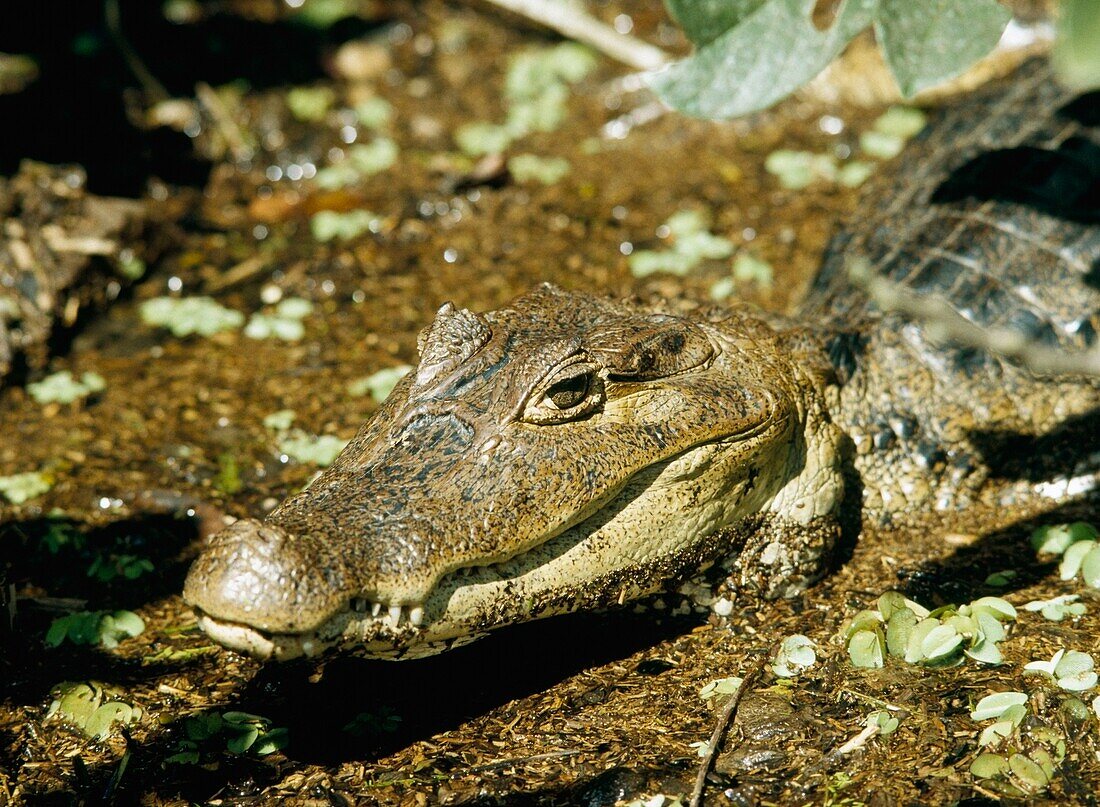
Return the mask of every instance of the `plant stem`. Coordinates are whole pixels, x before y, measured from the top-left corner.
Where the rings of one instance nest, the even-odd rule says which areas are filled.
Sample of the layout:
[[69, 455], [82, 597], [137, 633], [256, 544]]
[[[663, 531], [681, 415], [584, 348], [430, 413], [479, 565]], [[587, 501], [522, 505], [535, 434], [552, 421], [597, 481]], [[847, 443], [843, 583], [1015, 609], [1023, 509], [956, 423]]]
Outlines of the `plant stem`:
[[564, 36], [586, 44], [619, 61], [637, 70], [656, 70], [671, 61], [671, 57], [662, 49], [630, 36], [622, 34], [564, 0], [484, 0], [487, 2], [539, 23], [558, 32]]

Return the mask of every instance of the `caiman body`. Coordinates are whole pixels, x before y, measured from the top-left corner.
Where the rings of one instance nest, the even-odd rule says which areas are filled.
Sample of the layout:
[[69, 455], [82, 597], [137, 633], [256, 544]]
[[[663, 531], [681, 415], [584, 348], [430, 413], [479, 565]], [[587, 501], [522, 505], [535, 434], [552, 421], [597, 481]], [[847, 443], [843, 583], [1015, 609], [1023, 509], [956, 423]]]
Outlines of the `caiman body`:
[[[917, 290], [944, 295], [979, 325], [1015, 325], [1033, 336], [1077, 350], [1094, 344], [1100, 323], [1100, 293], [1086, 282], [1100, 267], [1100, 229], [1090, 217], [1100, 208], [1100, 143], [1094, 98], [1077, 111], [1041, 65], [1031, 65], [1006, 89], [993, 88], [945, 118], [910, 149], [893, 182], [867, 194], [857, 228], [838, 238], [802, 316], [792, 322], [743, 310], [683, 317], [546, 286], [484, 316], [445, 305], [420, 340], [421, 361], [327, 471], [261, 521], [243, 519], [213, 538], [191, 570], [183, 593], [213, 639], [261, 658], [285, 659], [349, 645], [370, 656], [407, 657], [443, 650], [497, 627], [568, 611], [612, 606], [679, 584], [709, 568], [729, 596], [789, 596], [824, 574], [837, 539], [855, 516], [885, 521], [906, 510], [964, 506], [976, 498], [1069, 497], [1095, 485], [1097, 468], [1087, 444], [1096, 441], [1100, 389], [1092, 379], [1042, 379], [997, 358], [938, 346], [923, 328], [882, 314], [847, 286], [844, 265], [854, 255], [866, 256], [878, 271]], [[1051, 449], [1049, 461], [1020, 462], [1014, 453], [1036, 441]], [[1034, 175], [1002, 180], [1009, 148]]]

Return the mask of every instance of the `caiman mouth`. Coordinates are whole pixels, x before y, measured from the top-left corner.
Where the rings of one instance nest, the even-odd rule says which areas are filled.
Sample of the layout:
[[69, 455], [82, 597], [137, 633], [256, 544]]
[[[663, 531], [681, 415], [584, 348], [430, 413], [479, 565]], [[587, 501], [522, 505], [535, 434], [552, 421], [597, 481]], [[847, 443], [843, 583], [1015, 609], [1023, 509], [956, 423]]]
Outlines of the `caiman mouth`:
[[[480, 634], [463, 637], [452, 637], [446, 641], [420, 640], [425, 628], [425, 604], [392, 605], [358, 596], [350, 599], [344, 607], [310, 632], [286, 633], [264, 630], [242, 622], [215, 617], [198, 606], [193, 606], [200, 629], [218, 643], [261, 661], [273, 660], [286, 661], [301, 657], [314, 657], [339, 646], [364, 647], [380, 658], [408, 658], [430, 655], [477, 638]], [[464, 566], [444, 574], [433, 589], [432, 593], [505, 580], [525, 570], [525, 559], [537, 552], [563, 533], [556, 533], [539, 544], [501, 562]]]
[[[523, 577], [536, 570], [552, 570], [559, 557], [567, 553], [600, 553], [587, 545], [595, 534], [667, 470], [676, 471], [677, 464], [686, 464], [678, 473], [696, 474], [693, 458], [704, 452], [742, 441], [750, 441], [777, 425], [771, 400], [762, 421], [738, 433], [696, 445], [676, 455], [640, 469], [600, 499], [590, 503], [543, 540], [501, 560], [465, 565], [442, 574], [421, 602], [392, 604], [360, 595], [352, 596], [313, 630], [289, 633], [265, 630], [239, 621], [218, 618], [194, 603], [201, 629], [217, 642], [261, 660], [288, 660], [302, 656], [313, 657], [336, 647], [364, 649], [368, 655], [381, 658], [409, 658], [431, 655], [476, 638], [495, 625], [489, 622], [461, 620], [469, 630], [456, 632], [455, 614], [447, 612], [453, 598], [464, 593], [477, 598], [476, 588], [489, 585], [493, 591], [482, 599], [495, 602], [495, 607], [509, 608], [503, 599], [514, 600], [532, 593], [524, 590]], [[582, 586], [585, 581], [577, 578], [576, 555], [571, 563], [563, 563], [561, 587]], [[647, 592], [633, 590], [628, 600]], [[569, 609], [557, 607], [540, 616]], [[508, 588], [493, 585], [507, 582]]]

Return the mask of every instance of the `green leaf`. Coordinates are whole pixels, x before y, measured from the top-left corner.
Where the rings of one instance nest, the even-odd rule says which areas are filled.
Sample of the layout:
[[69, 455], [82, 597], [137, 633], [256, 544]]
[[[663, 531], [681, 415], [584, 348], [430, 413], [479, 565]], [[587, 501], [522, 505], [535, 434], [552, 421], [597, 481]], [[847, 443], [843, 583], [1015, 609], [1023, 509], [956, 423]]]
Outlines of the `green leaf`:
[[101, 738], [109, 733], [114, 723], [131, 723], [134, 717], [134, 709], [128, 704], [117, 701], [111, 701], [100, 706], [89, 718], [84, 728], [85, 733], [90, 737]]
[[856, 633], [860, 631], [873, 631], [879, 628], [882, 623], [879, 613], [869, 610], [864, 610], [859, 612], [853, 617], [846, 630], [846, 638], [850, 638]]
[[904, 657], [905, 663], [917, 663], [925, 659], [922, 649], [922, 645], [926, 637], [940, 625], [939, 621], [932, 616], [921, 621], [911, 630]]
[[992, 694], [984, 697], [976, 704], [970, 715], [971, 719], [978, 721], [1002, 717], [1007, 710], [1014, 706], [1026, 704], [1028, 697], [1026, 693], [1014, 691], [1006, 691]]
[[220, 732], [223, 724], [222, 716], [214, 711], [209, 713], [192, 715], [184, 719], [184, 729], [189, 740], [197, 742], [202, 741], [214, 736]]
[[883, 650], [883, 643], [880, 633], [876, 630], [860, 630], [853, 634], [848, 644], [848, 651], [850, 659], [853, 665], [860, 668], [878, 669], [884, 667]]
[[970, 648], [964, 651], [967, 656], [979, 662], [990, 665], [998, 665], [1003, 663], [1003, 655], [993, 641], [989, 640], [982, 640]]
[[934, 86], [954, 77], [994, 48], [1011, 17], [1010, 11], [994, 0], [930, 0], [918, 3], [911, 0], [882, 0], [882, 10], [875, 24], [876, 34], [883, 49], [885, 58], [904, 96], [909, 97], [928, 87]]
[[1087, 585], [1093, 588], [1100, 588], [1100, 544], [1088, 552], [1082, 563], [1081, 570], [1081, 574], [1084, 581]]
[[1040, 765], [1022, 754], [1018, 753], [1012, 755], [1008, 760], [1010, 769], [1017, 779], [1031, 791], [1035, 792], [1044, 789], [1049, 783], [1049, 778]]
[[1059, 575], [1062, 580], [1071, 580], [1078, 574], [1085, 557], [1099, 544], [1094, 540], [1084, 540], [1073, 543], [1065, 550], [1062, 561], [1059, 567]]
[[989, 753], [985, 753], [978, 756], [971, 765], [970, 770], [971, 774], [978, 778], [992, 778], [1007, 771], [1008, 769], [1008, 762], [1004, 757]]
[[[887, 648], [890, 655], [897, 658], [903, 658], [913, 629], [918, 624], [918, 618], [911, 609], [903, 605], [900, 609], [893, 610], [887, 624], [886, 635]], [[882, 604], [880, 599], [880, 608]]]
[[71, 617], [58, 617], [53, 620], [47, 632], [45, 643], [50, 647], [58, 647], [64, 640], [68, 632], [71, 621]]
[[279, 727], [271, 730], [261, 735], [252, 747], [252, 751], [258, 755], [266, 755], [285, 748], [289, 740], [289, 733], [287, 728]]
[[1063, 0], [1059, 7], [1058, 36], [1053, 55], [1053, 62], [1060, 80], [1069, 87], [1084, 91], [1100, 87], [1100, 11], [1095, 0]]
[[923, 658], [932, 662], [944, 659], [956, 652], [962, 643], [963, 639], [952, 625], [942, 624], [932, 629], [921, 642], [920, 651]]
[[665, 4], [670, 15], [680, 26], [688, 38], [698, 46], [708, 43], [726, 31], [740, 24], [744, 19], [762, 6], [768, 0], [665, 0]]
[[984, 609], [986, 610], [999, 620], [1015, 620], [1017, 616], [1016, 608], [1002, 598], [996, 597], [982, 597], [969, 604], [971, 608], [976, 615]]
[[879, 0], [844, 0], [837, 11], [834, 24], [826, 31], [818, 31], [811, 18], [816, 0], [769, 0], [740, 20], [738, 24], [699, 47], [693, 55], [652, 76], [649, 81], [664, 101], [685, 114], [712, 119], [726, 119], [763, 109], [778, 101], [814, 77], [836, 57], [852, 38], [872, 22], [879, 8]]
[[227, 750], [236, 754], [240, 754], [250, 749], [257, 739], [260, 733], [258, 728], [254, 725], [247, 725], [240, 728], [238, 732], [233, 736], [227, 739], [226, 744]]

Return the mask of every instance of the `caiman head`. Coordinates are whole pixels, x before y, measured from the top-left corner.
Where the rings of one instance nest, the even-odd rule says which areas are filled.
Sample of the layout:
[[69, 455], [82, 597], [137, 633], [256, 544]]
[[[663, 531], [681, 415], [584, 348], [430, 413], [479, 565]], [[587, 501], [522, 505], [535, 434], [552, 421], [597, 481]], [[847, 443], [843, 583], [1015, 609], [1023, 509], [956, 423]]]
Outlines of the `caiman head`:
[[214, 537], [190, 570], [183, 595], [212, 639], [260, 658], [286, 659], [336, 646], [356, 646], [366, 655], [402, 657], [436, 652], [500, 626], [578, 609], [608, 606], [646, 595], [739, 549], [727, 532], [752, 515], [775, 510], [802, 524], [835, 509], [840, 479], [828, 468], [835, 449], [818, 419], [817, 384], [778, 334], [748, 315], [708, 324], [544, 286], [484, 317], [446, 304], [420, 338], [420, 365], [404, 379], [328, 470], [262, 520], [242, 519]]

